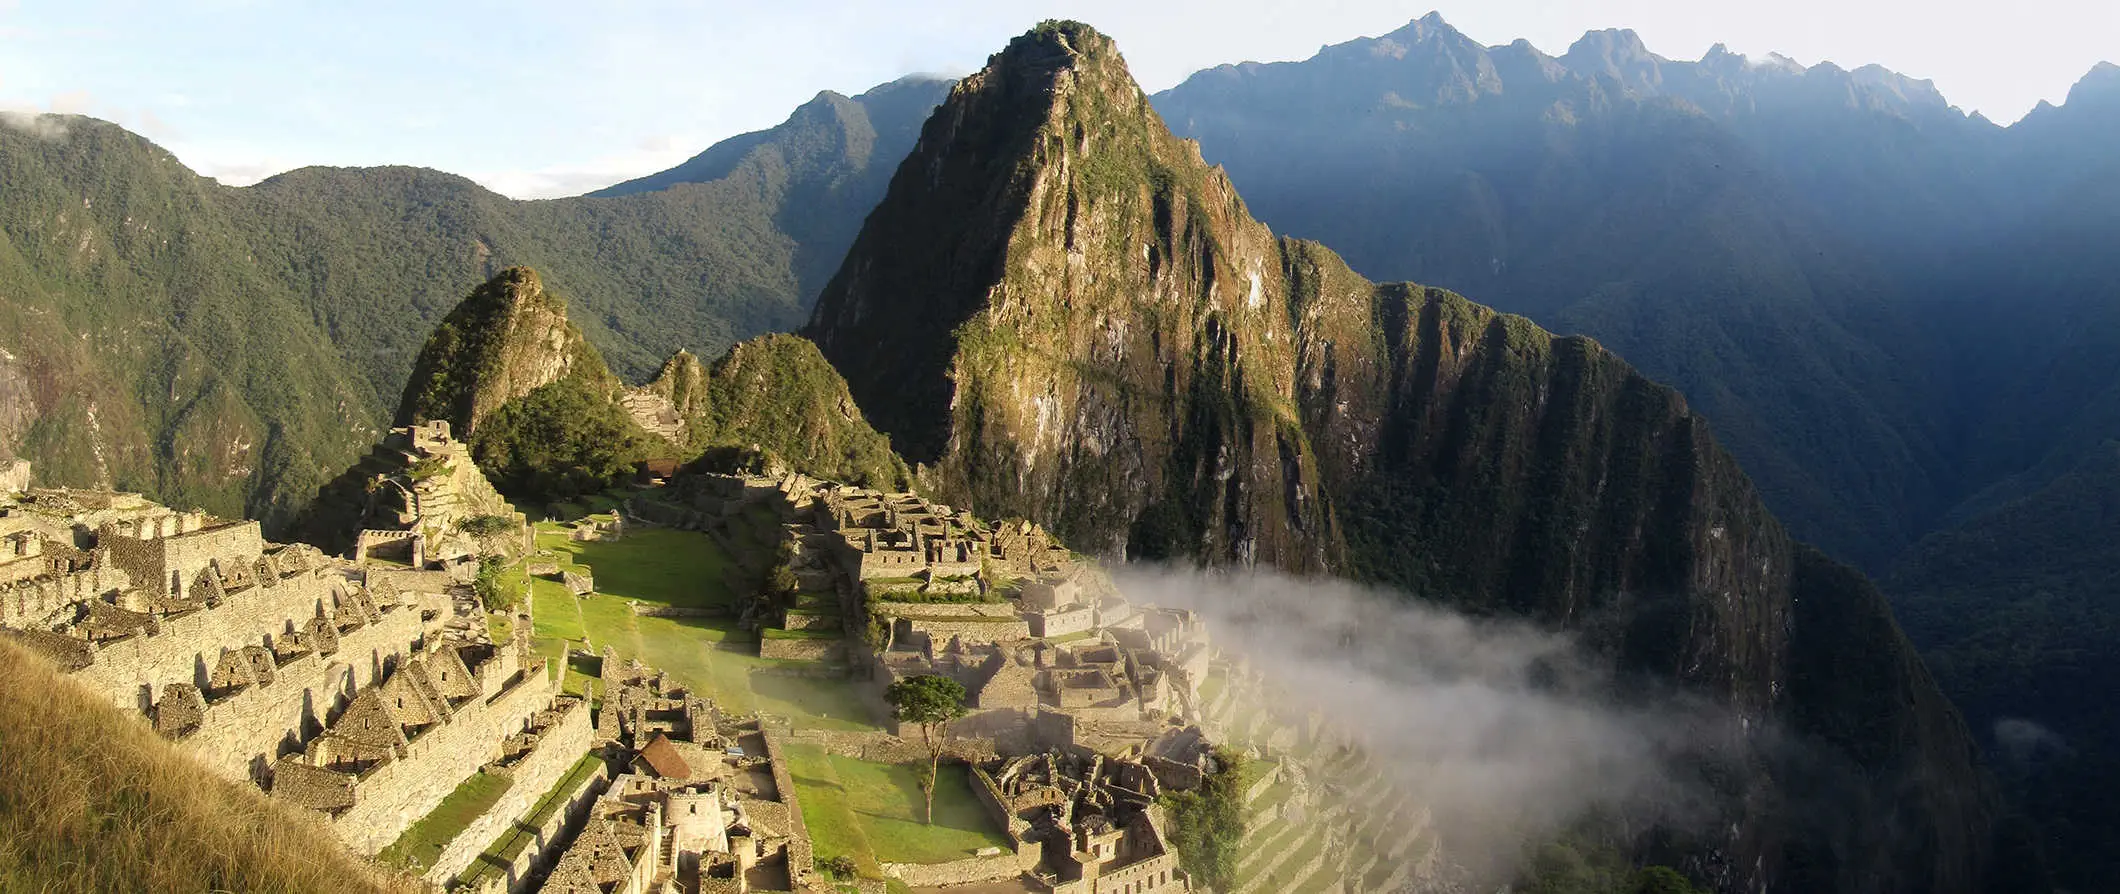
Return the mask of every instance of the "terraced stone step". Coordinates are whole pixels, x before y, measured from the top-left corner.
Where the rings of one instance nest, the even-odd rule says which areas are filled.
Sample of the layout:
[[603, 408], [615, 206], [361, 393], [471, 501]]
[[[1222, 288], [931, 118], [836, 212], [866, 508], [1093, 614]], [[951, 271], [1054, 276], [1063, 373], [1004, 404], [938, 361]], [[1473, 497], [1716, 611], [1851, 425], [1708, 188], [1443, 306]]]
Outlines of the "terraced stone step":
[[1268, 888], [1267, 884], [1276, 869], [1297, 854], [1305, 851], [1315, 841], [1322, 842], [1323, 830], [1316, 826], [1305, 824], [1297, 827], [1299, 833], [1282, 842], [1279, 847], [1267, 850], [1263, 859], [1256, 863], [1248, 872], [1240, 869], [1235, 880], [1233, 894], [1254, 894], [1258, 892], [1273, 892], [1277, 894], [1283, 888]]

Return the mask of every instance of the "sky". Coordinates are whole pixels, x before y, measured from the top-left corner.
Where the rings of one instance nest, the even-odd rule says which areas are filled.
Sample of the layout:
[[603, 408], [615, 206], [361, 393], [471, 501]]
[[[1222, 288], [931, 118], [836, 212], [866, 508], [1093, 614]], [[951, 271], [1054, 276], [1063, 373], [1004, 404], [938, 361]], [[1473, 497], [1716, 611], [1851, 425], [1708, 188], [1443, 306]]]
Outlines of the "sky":
[[[910, 73], [961, 75], [1042, 18], [1079, 18], [1116, 38], [1138, 80], [1151, 92], [1173, 86], [1193, 71], [1228, 62], [1303, 59], [1330, 43], [1389, 32], [1428, 12], [1430, 6], [1363, 0], [1061, 0], [1041, 3], [989, 0], [706, 3], [441, 0], [279, 3], [266, 0], [0, 0], [0, 109], [80, 113], [113, 120], [156, 141], [200, 172], [239, 186], [302, 165], [414, 164], [459, 173], [519, 199], [570, 195], [671, 166], [725, 137], [772, 126], [822, 89], [851, 94]], [[1874, 62], [1935, 84], [1955, 104], [2008, 124], [2043, 100], [2061, 103], [2070, 86], [2101, 60], [2120, 61], [2120, 3], [2113, 0], [1926, 0], [1430, 0], [1453, 26], [1486, 44], [1523, 38], [1556, 55], [1588, 29], [1628, 26], [1667, 59], [1697, 59], [1715, 42], [1756, 58], [1775, 51], [1809, 64], [1827, 60], [1848, 68]]]

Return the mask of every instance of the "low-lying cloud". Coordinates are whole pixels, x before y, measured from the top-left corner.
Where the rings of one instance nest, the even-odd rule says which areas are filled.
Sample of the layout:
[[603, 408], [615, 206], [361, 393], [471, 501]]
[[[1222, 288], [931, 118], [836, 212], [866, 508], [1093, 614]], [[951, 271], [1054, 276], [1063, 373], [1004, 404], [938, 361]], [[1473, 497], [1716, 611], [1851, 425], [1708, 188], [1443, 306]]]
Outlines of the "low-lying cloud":
[[69, 131], [66, 117], [61, 115], [21, 110], [0, 110], [0, 126], [24, 132], [43, 139], [62, 140], [68, 136]]
[[[1673, 692], [1622, 700], [1602, 662], [1584, 654], [1570, 637], [1511, 621], [1478, 619], [1347, 582], [1299, 578], [1271, 572], [1212, 572], [1133, 566], [1115, 571], [1116, 582], [1131, 600], [1200, 612], [1216, 645], [1265, 676], [1281, 707], [1320, 712], [1325, 722], [1364, 745], [1375, 765], [1426, 805], [1444, 842], [1446, 858], [1478, 876], [1509, 872], [1529, 844], [1596, 812], [1634, 822], [1682, 820], [1702, 807], [1696, 787], [1685, 781], [1682, 757], [1720, 727], [1716, 712]], [[1358, 788], [1362, 780], [1336, 780]]]

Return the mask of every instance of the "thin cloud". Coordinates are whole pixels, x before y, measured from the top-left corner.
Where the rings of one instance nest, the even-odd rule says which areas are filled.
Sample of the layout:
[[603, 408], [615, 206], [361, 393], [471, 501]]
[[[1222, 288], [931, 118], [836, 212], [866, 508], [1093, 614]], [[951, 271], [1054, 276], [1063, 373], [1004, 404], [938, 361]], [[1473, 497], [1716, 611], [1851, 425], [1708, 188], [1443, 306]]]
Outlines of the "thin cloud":
[[1710, 706], [1674, 693], [1623, 701], [1604, 663], [1583, 653], [1571, 637], [1516, 622], [1476, 619], [1352, 583], [1263, 572], [1210, 572], [1130, 566], [1113, 572], [1116, 584], [1133, 600], [1200, 612], [1217, 646], [1269, 680], [1267, 698], [1295, 712], [1315, 711], [1326, 724], [1361, 743], [1376, 769], [1416, 795], [1443, 836], [1445, 858], [1476, 876], [1505, 882], [1529, 845], [1544, 840], [1593, 814], [1695, 826], [1711, 799], [1690, 776], [1690, 758], [1730, 732], [1732, 722]]

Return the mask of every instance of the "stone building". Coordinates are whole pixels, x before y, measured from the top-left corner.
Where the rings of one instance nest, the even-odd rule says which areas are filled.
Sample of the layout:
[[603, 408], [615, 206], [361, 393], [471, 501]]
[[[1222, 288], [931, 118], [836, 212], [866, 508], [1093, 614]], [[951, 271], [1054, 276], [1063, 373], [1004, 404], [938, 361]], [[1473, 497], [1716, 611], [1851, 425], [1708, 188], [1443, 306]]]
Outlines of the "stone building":
[[[460, 564], [492, 548], [513, 553], [530, 547], [528, 522], [492, 486], [470, 457], [469, 446], [454, 438], [448, 423], [440, 420], [393, 428], [378, 445], [346, 472], [320, 488], [304, 536], [360, 562], [373, 558], [415, 567]], [[462, 529], [463, 522], [480, 516], [500, 516], [514, 522], [515, 533], [481, 538]]]
[[597, 722], [598, 736], [626, 769], [598, 798], [581, 833], [565, 846], [539, 891], [569, 894], [624, 892], [737, 892], [798, 889], [809, 876], [809, 844], [786, 768], [779, 764], [772, 734], [755, 721], [726, 718], [711, 703], [672, 686], [666, 676], [631, 660], [624, 663], [605, 653], [606, 698]]
[[1163, 830], [1163, 820], [1155, 801], [1161, 790], [1158, 778], [1141, 763], [1077, 751], [1058, 750], [1008, 759], [993, 768], [974, 767], [975, 787], [982, 803], [1020, 848], [1035, 848], [1039, 856], [1031, 872], [1046, 889], [1060, 894], [1187, 894], [1192, 886]]
[[282, 755], [272, 768], [272, 796], [325, 814], [340, 837], [359, 853], [374, 854], [443, 801], [461, 781], [486, 766], [536, 746], [538, 735], [577, 710], [588, 710], [576, 699], [560, 696], [542, 661], [529, 656], [527, 640], [518, 639], [513, 646], [445, 645], [411, 658], [378, 684], [362, 689], [321, 734], [311, 739], [299, 754]]

